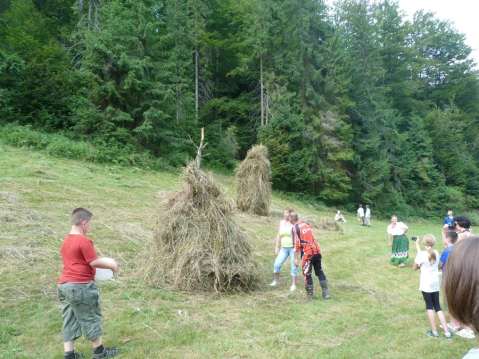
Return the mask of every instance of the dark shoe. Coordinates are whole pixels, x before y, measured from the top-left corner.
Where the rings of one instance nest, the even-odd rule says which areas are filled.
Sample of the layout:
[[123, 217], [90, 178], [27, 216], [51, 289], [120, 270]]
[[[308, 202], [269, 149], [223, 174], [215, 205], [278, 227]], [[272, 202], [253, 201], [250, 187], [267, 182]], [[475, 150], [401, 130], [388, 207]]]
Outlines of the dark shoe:
[[119, 354], [119, 350], [116, 348], [109, 348], [105, 347], [103, 351], [103, 352], [96, 354], [94, 352], [93, 357], [93, 359], [94, 359], [113, 358]]
[[331, 298], [329, 293], [328, 284], [327, 280], [322, 280], [324, 281], [320, 281], [320, 285], [322, 289], [322, 295], [323, 299], [329, 299]]

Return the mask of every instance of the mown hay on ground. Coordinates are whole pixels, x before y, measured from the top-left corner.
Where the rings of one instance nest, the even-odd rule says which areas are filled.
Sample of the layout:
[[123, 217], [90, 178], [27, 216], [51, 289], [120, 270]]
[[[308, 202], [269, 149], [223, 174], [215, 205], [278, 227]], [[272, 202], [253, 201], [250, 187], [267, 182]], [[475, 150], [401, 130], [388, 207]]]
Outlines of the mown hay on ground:
[[333, 219], [323, 218], [317, 220], [313, 218], [307, 216], [302, 218], [303, 221], [311, 225], [313, 228], [329, 232], [338, 232], [343, 233], [343, 229], [341, 225]]
[[266, 147], [262, 145], [256, 145], [249, 150], [246, 157], [239, 166], [236, 173], [237, 193], [236, 205], [241, 211], [266, 216], [269, 214], [271, 199], [271, 166], [268, 157], [268, 151]]
[[169, 284], [180, 290], [201, 290], [221, 292], [253, 290], [257, 284], [257, 268], [247, 236], [234, 221], [232, 217], [232, 204], [226, 198], [210, 176], [204, 173], [192, 162], [184, 169], [183, 178], [185, 183], [183, 190], [174, 194], [167, 203], [164, 212], [160, 213], [146, 274], [149, 281], [155, 285]]
[[342, 233], [343, 231], [343, 229], [340, 224], [333, 219], [328, 219], [324, 218], [320, 220], [318, 227], [323, 230], [328, 231], [337, 231]]

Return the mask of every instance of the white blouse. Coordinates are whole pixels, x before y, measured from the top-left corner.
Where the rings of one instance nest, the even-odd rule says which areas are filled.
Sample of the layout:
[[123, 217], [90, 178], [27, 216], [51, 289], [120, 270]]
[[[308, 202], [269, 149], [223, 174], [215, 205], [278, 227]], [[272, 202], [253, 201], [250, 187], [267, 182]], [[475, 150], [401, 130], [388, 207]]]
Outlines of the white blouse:
[[391, 223], [387, 228], [387, 233], [393, 236], [399, 235], [403, 235], [408, 230], [408, 226], [402, 222], [397, 222], [395, 225]]

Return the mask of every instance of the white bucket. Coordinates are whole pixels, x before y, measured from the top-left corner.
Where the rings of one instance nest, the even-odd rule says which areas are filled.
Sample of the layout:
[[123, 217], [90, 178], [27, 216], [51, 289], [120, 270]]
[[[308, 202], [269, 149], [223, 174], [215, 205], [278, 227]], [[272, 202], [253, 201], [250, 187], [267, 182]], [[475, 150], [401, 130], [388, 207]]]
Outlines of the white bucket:
[[97, 268], [96, 271], [95, 277], [95, 281], [104, 281], [111, 280], [113, 277], [113, 271], [109, 269]]

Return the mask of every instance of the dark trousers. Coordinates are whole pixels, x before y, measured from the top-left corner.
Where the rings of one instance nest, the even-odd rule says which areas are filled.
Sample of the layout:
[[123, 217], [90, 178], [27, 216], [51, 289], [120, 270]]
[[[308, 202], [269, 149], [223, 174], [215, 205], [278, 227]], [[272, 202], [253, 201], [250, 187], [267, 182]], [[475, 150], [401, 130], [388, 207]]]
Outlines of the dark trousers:
[[312, 273], [313, 267], [316, 276], [318, 277], [320, 282], [326, 280], [326, 277], [321, 265], [321, 261], [322, 257], [320, 253], [308, 258], [303, 257], [302, 268], [305, 280], [305, 288], [308, 293], [313, 291], [313, 284]]

